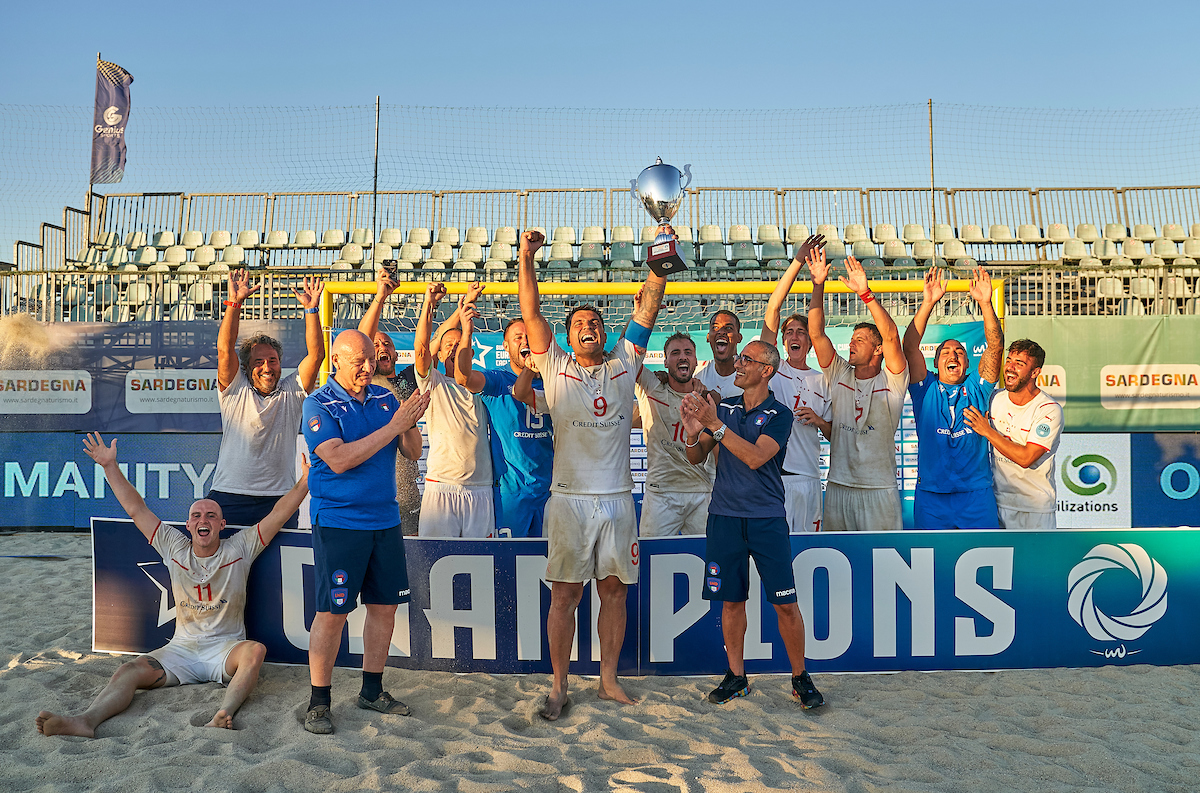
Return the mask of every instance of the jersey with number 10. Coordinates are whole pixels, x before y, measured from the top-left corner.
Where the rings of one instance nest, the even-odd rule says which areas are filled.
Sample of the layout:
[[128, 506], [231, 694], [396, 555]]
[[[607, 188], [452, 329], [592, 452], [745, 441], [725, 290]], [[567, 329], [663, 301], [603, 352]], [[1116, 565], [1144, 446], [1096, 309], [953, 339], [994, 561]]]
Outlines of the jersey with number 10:
[[535, 362], [543, 377], [546, 403], [554, 423], [554, 453], [551, 493], [594, 495], [629, 493], [633, 487], [629, 456], [629, 443], [635, 397], [635, 383], [646, 351], [622, 336], [603, 362], [597, 366], [582, 367], [553, 340], [545, 353], [534, 353]]

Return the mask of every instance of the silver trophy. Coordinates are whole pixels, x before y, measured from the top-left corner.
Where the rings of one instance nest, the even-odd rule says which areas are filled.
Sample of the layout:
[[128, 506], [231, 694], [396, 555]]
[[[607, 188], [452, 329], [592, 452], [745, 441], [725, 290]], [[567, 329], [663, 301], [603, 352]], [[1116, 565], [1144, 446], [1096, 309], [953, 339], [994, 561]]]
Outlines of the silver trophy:
[[[678, 210], [686, 194], [686, 190], [691, 182], [690, 164], [686, 165], [681, 173], [676, 167], [663, 163], [660, 156], [655, 164], [644, 169], [637, 179], [630, 181], [631, 194], [640, 201], [647, 211], [659, 225], [667, 224]], [[661, 232], [647, 251], [647, 264], [656, 275], [664, 276], [687, 269], [684, 257], [679, 253], [677, 240], [670, 234]]]

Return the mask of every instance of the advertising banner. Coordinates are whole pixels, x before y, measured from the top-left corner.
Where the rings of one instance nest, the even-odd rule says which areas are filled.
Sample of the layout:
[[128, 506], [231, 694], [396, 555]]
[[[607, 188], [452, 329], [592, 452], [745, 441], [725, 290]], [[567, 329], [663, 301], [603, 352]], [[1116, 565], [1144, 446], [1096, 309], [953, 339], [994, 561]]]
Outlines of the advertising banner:
[[[1113, 664], [1188, 664], [1200, 661], [1200, 636], [1190, 629], [1194, 604], [1200, 604], [1200, 531], [1156, 530], [962, 531], [792, 535], [792, 565], [805, 624], [807, 666], [816, 672], [1083, 667]], [[551, 671], [544, 633], [550, 593], [544, 581], [546, 547], [543, 540], [438, 540], [405, 538], [413, 602], [400, 608], [390, 648], [390, 666], [463, 672], [522, 673]], [[705, 567], [703, 537], [642, 539], [639, 557], [640, 580], [627, 594], [628, 629], [619, 667], [623, 674], [719, 674], [726, 665], [716, 603], [702, 599], [708, 580], [725, 574]], [[163, 645], [173, 633], [173, 604], [166, 567], [129, 520], [93, 520], [95, 579], [94, 650], [138, 653]], [[268, 660], [304, 664], [313, 612], [312, 551], [307, 531], [283, 531], [255, 563], [250, 579], [248, 634], [268, 646]], [[752, 568], [745, 655], [750, 673], [785, 672], [789, 669], [773, 611]], [[598, 672], [594, 590], [588, 586], [580, 608], [572, 671], [592, 675]], [[338, 664], [354, 666], [361, 662], [363, 607], [350, 616]]]
[[1187, 526], [1192, 527], [1200, 526], [1200, 434], [1161, 433], [1131, 435], [1133, 525], [1151, 525], [1171, 527]]

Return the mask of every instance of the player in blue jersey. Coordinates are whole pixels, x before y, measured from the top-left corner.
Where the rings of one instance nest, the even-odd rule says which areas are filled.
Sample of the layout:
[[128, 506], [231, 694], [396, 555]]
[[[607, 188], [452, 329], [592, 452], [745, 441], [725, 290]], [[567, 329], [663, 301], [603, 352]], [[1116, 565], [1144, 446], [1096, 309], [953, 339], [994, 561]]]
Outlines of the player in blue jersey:
[[918, 475], [914, 504], [914, 527], [920, 529], [999, 528], [987, 439], [974, 432], [965, 420], [966, 408], [973, 407], [986, 414], [1000, 373], [1004, 343], [1002, 328], [991, 304], [992, 290], [990, 277], [981, 266], [974, 271], [969, 291], [983, 317], [987, 345], [974, 372], [969, 368], [970, 354], [959, 340], [947, 339], [934, 352], [935, 371], [929, 373], [920, 343], [933, 310], [947, 291], [942, 271], [933, 266], [926, 272], [923, 303], [904, 334], [903, 347], [911, 374], [910, 390], [918, 441]]
[[398, 604], [408, 602], [410, 596], [395, 488], [395, 456], [398, 450], [411, 459], [421, 456], [422, 442], [416, 424], [430, 403], [430, 394], [418, 392], [401, 404], [389, 389], [371, 383], [377, 365], [372, 340], [357, 330], [344, 330], [337, 337], [332, 346], [333, 377], [304, 401], [303, 432], [313, 458], [309, 476], [313, 533], [315, 612], [310, 635], [309, 661], [312, 692], [304, 726], [309, 733], [328, 734], [335, 730], [330, 716], [332, 671], [348, 614], [357, 608], [360, 596], [366, 612], [363, 634], [363, 683], [357, 706], [387, 714], [408, 715], [409, 708], [382, 689], [382, 679]]
[[464, 321], [455, 374], [457, 382], [473, 393], [480, 394], [487, 409], [491, 433], [491, 454], [496, 485], [494, 495], [496, 536], [541, 537], [544, 509], [549, 493], [553, 462], [553, 436], [551, 419], [548, 413], [539, 413], [513, 396], [513, 388], [522, 374], [533, 375], [532, 388], [538, 391], [544, 390], [532, 358], [523, 319], [507, 321], [503, 329], [504, 347], [509, 359], [508, 368], [481, 370], [473, 368], [472, 321]]

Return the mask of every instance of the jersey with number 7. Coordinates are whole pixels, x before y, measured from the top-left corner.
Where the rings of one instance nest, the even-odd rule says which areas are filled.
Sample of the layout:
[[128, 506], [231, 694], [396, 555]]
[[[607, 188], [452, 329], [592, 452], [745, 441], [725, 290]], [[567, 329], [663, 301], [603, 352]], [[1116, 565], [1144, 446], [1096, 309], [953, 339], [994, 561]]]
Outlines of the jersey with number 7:
[[546, 401], [554, 427], [554, 457], [551, 493], [601, 495], [631, 492], [633, 484], [630, 470], [629, 443], [635, 397], [635, 383], [646, 351], [621, 336], [603, 363], [592, 367], [582, 367], [554, 341], [545, 353], [534, 353], [535, 362], [542, 374]]

